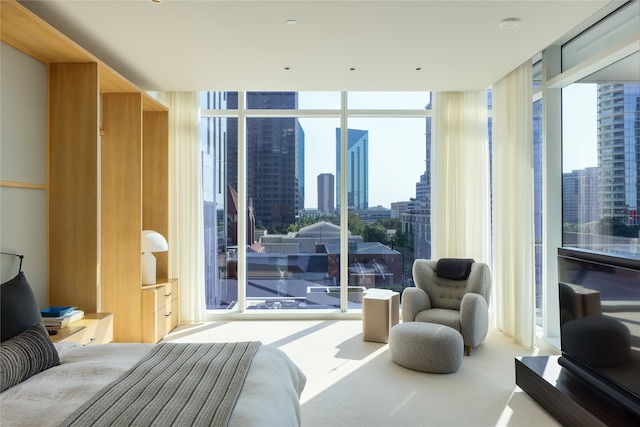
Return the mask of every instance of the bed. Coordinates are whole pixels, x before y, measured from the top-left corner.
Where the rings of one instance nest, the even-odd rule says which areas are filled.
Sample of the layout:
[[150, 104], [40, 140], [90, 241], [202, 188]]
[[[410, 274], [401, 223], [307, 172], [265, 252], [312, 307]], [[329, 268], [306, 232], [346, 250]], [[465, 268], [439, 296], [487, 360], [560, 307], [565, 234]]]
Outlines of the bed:
[[[156, 346], [152, 344], [110, 344], [82, 347], [60, 343], [55, 346], [60, 355], [60, 364], [35, 375], [3, 392], [0, 396], [0, 426], [58, 426], [93, 396], [127, 372]], [[228, 422], [228, 426], [300, 426], [300, 412], [299, 397], [305, 383], [304, 375], [281, 350], [261, 344], [255, 354]], [[162, 425], [163, 421], [155, 421], [156, 425]]]
[[[92, 397], [127, 372], [153, 348], [155, 344], [108, 344], [84, 347], [55, 344], [60, 356], [60, 364], [41, 372], [14, 386], [0, 394], [1, 415], [0, 426], [59, 426], [73, 413]], [[228, 422], [228, 426], [300, 426], [300, 409], [299, 398], [305, 383], [305, 376], [281, 350], [261, 344], [255, 354]], [[162, 425], [162, 420], [151, 424]]]
[[[52, 343], [42, 323], [31, 323], [39, 314], [38, 306], [31, 307], [29, 296], [16, 304], [16, 295], [24, 292], [24, 285], [12, 286], [10, 282], [2, 283], [0, 299], [2, 306], [2, 342], [0, 346], [0, 425], [8, 427], [19, 426], [152, 425], [279, 426], [299, 426], [301, 422], [299, 399], [306, 382], [305, 376], [282, 350], [255, 342], [198, 343], [162, 343], [158, 344], [120, 343], [86, 346], [69, 343]], [[30, 318], [24, 314], [30, 311], [36, 313]]]

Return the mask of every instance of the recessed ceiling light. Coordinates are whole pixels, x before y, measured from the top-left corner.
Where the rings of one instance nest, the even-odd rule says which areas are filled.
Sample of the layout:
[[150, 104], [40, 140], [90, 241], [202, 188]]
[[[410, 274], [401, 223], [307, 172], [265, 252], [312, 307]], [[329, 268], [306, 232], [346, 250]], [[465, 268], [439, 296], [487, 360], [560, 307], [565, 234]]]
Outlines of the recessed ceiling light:
[[289, 25], [297, 25], [297, 20], [293, 19], [289, 19], [285, 22]]
[[502, 20], [498, 22], [498, 27], [501, 29], [512, 29], [516, 27], [520, 24], [521, 20], [519, 18], [515, 17], [510, 17], [512, 18], [507, 18]]
[[354, 71], [357, 69], [354, 67], [350, 67], [349, 69], [350, 71]]
[[284, 70], [289, 71], [291, 68], [287, 66], [286, 67], [285, 65]]
[[417, 71], [419, 71], [423, 68], [421, 67], [416, 67], [415, 70]]

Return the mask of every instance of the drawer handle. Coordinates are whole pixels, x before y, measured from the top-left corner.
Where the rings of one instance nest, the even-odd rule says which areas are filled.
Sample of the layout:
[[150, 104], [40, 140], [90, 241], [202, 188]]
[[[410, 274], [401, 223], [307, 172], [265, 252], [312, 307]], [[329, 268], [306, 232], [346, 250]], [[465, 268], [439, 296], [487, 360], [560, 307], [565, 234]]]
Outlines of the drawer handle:
[[169, 297], [172, 295], [172, 292], [170, 292], [164, 296]]
[[164, 316], [166, 317], [170, 317], [172, 314], [172, 312], [169, 312], [169, 313]]
[[88, 346], [92, 344], [92, 343], [96, 341], [96, 338], [92, 338], [86, 343], [82, 345], [84, 346]]

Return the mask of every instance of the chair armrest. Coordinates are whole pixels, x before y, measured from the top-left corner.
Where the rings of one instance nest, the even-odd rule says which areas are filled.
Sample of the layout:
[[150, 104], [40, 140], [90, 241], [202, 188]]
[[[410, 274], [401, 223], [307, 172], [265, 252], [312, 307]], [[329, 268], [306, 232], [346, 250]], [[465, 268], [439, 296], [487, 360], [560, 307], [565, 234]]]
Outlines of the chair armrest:
[[402, 296], [401, 312], [402, 322], [413, 322], [418, 312], [431, 308], [431, 303], [428, 295], [424, 290], [413, 287], [409, 287], [404, 289]]
[[468, 293], [463, 296], [460, 308], [460, 314], [461, 332], [465, 346], [469, 346], [474, 347], [480, 344], [486, 337], [488, 330], [488, 306], [486, 301], [482, 295], [474, 293]]

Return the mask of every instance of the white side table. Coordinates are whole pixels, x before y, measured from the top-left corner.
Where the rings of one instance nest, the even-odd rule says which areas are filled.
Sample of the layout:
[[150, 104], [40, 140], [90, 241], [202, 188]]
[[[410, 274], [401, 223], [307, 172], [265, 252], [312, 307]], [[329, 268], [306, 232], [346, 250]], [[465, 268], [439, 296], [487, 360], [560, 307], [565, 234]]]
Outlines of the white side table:
[[362, 308], [363, 318], [363, 340], [374, 342], [387, 343], [391, 327], [399, 323], [399, 300], [400, 294], [394, 291], [383, 289], [377, 289], [373, 288], [365, 291]]

